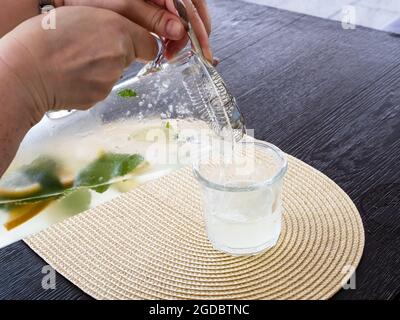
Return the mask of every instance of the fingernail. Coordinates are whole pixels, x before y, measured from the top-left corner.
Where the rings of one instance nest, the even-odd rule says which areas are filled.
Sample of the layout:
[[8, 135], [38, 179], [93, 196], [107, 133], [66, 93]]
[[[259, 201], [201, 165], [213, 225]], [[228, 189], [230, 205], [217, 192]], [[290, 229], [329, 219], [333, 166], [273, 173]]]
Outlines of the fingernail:
[[184, 29], [182, 25], [178, 22], [174, 20], [171, 20], [167, 22], [166, 27], [166, 31], [167, 37], [173, 40], [180, 40], [182, 37], [184, 33]]

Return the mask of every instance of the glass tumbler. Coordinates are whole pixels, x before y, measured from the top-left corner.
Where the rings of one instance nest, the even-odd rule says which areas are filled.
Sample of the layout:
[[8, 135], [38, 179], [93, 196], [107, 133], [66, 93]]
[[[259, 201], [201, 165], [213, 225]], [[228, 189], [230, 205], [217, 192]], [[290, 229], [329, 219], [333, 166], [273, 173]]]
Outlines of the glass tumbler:
[[283, 179], [287, 169], [287, 162], [285, 154], [278, 148], [270, 143], [255, 141], [244, 141], [236, 143], [224, 143], [224, 147], [209, 149], [205, 157], [203, 152], [194, 158], [193, 167], [194, 174], [200, 184], [202, 195], [202, 202], [207, 233], [208, 237], [215, 249], [234, 255], [248, 255], [257, 254], [276, 245], [281, 232], [282, 210], [282, 189]]

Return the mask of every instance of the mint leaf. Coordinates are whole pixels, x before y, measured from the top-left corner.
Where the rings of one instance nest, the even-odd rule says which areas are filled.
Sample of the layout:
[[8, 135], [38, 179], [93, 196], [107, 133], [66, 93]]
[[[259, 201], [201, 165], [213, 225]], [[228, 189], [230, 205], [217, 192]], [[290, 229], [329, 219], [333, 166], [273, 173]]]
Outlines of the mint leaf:
[[55, 160], [48, 157], [39, 157], [30, 164], [21, 168], [21, 171], [33, 182], [37, 182], [41, 184], [42, 188], [42, 192], [39, 194], [44, 194], [61, 191], [64, 189], [57, 175], [57, 172], [59, 168], [58, 164]]
[[136, 97], [137, 95], [136, 91], [135, 91], [131, 89], [124, 89], [120, 91], [119, 90], [118, 94], [120, 97], [125, 98], [129, 98]]
[[137, 154], [132, 155], [126, 154], [105, 153], [91, 163], [79, 173], [75, 180], [74, 187], [89, 187], [93, 190], [99, 193], [102, 193], [108, 190], [109, 186], [109, 181], [114, 178], [121, 177], [133, 171], [137, 166], [143, 162], [144, 158]]

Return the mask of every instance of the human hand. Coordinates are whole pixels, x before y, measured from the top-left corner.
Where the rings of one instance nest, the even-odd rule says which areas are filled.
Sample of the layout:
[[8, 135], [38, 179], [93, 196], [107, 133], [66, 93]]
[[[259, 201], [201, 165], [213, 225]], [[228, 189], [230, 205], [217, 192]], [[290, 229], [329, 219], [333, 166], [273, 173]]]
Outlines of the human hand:
[[[173, 58], [176, 54], [186, 46], [188, 38], [183, 25], [177, 15], [173, 0], [110, 0], [106, 1], [102, 0], [55, 0], [56, 7], [65, 6], [89, 6], [111, 10], [125, 17], [152, 32], [156, 33], [160, 36], [164, 37], [166, 41], [166, 57], [169, 59]], [[213, 60], [209, 42], [209, 35], [211, 32], [211, 24], [205, 0], [183, 0], [188, 12], [188, 17], [197, 36], [205, 57], [212, 63]]]
[[[203, 52], [204, 56], [209, 62], [214, 63], [212, 51], [211, 52], [209, 41], [209, 36], [211, 32], [211, 22], [208, 11], [207, 5], [205, 0], [182, 0], [186, 8], [187, 15], [193, 29], [196, 35]], [[186, 46], [188, 40], [188, 36], [186, 34], [184, 38], [177, 41], [172, 40], [168, 40], [166, 46], [166, 57], [169, 59], [173, 58], [174, 55], [181, 50]], [[165, 3], [165, 4], [169, 10], [173, 10], [173, 12], [176, 12], [173, 2], [175, 0], [152, 0], [158, 2]]]
[[46, 111], [57, 109], [70, 108], [85, 109], [104, 99], [121, 76], [124, 69], [137, 59], [146, 61], [154, 59], [157, 52], [157, 43], [148, 31], [115, 12], [102, 9], [83, 7], [56, 8], [56, 30], [44, 30], [41, 23], [43, 16], [38, 16], [26, 21], [0, 40], [0, 59], [4, 61], [16, 76], [20, 79], [21, 87], [15, 88], [15, 94], [29, 93], [33, 105], [27, 107], [27, 111], [33, 115], [38, 122]]

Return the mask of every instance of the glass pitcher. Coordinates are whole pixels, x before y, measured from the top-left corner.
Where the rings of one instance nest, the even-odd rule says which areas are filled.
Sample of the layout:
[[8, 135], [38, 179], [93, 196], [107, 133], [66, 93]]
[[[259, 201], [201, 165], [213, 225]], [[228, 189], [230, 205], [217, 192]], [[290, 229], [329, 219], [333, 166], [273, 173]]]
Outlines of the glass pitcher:
[[[176, 153], [200, 131], [210, 129], [213, 134], [226, 138], [240, 140], [245, 132], [245, 124], [235, 100], [229, 92], [216, 70], [202, 58], [191, 51], [183, 53], [168, 63], [153, 62], [145, 66], [138, 75], [115, 86], [109, 96], [89, 110], [64, 113], [62, 117], [44, 117], [41, 122], [31, 129], [23, 141], [14, 160], [0, 182], [0, 247], [43, 229], [52, 224], [108, 200], [145, 182], [165, 174], [182, 166], [181, 158], [171, 157], [178, 160], [165, 159], [165, 155], [160, 156], [160, 146], [170, 146], [167, 153]], [[117, 174], [108, 172], [105, 176], [93, 177], [83, 184], [77, 183], [85, 173], [93, 175], [100, 174], [89, 170], [108, 167], [136, 169], [134, 171], [123, 170]], [[55, 181], [56, 189], [48, 181], [34, 180], [47, 175]], [[44, 170], [47, 174], [26, 175], [36, 171]]]

